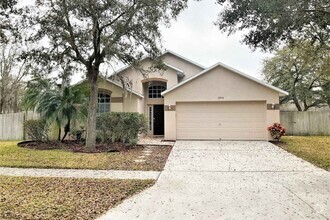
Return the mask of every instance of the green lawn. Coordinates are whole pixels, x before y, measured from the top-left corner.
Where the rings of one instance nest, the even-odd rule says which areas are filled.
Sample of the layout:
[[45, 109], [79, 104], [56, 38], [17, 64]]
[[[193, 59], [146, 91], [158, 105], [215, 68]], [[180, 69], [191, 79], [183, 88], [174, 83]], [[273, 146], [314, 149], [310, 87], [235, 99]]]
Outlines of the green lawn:
[[281, 147], [297, 156], [310, 162], [323, 169], [330, 171], [330, 136], [288, 136], [281, 139], [287, 144], [280, 144], [280, 148]]
[[17, 142], [11, 141], [0, 141], [0, 166], [9, 167], [40, 168], [47, 168], [90, 169], [105, 169], [128, 170], [152, 170], [159, 171], [163, 170], [164, 165], [171, 150], [171, 147], [158, 147], [154, 149], [151, 155], [147, 157], [145, 163], [137, 163], [133, 161], [139, 158], [138, 157], [142, 155], [143, 147], [141, 147], [124, 152], [104, 153], [74, 153], [69, 151], [56, 149], [54, 150], [37, 150], [18, 147]]
[[139, 192], [153, 184], [154, 180], [110, 180], [58, 178], [42, 178], [20, 177], [14, 177], [0, 176], [0, 219], [90, 219], [94, 219], [104, 213], [109, 209], [128, 197]]

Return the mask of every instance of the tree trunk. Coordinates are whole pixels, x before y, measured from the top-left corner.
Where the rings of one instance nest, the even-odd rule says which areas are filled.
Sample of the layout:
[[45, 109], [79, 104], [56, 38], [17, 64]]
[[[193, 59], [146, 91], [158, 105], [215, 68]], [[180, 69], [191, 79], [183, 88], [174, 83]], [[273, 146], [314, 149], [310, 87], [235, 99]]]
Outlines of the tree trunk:
[[61, 139], [61, 127], [62, 126], [58, 125], [59, 129], [58, 127], [59, 131], [58, 129], [58, 141], [62, 140]]
[[66, 137], [68, 133], [69, 132], [65, 132], [63, 138], [62, 137], [61, 142], [64, 142], [64, 140]]
[[[0, 114], [4, 113], [3, 112], [3, 101], [1, 96], [0, 98]], [[1, 93], [1, 95], [2, 95], [2, 94]]]
[[69, 117], [67, 124], [65, 125], [64, 132], [65, 132], [63, 137], [61, 141], [62, 143], [64, 141], [67, 135], [70, 131], [70, 129], [71, 125], [70, 127], [71, 121]]
[[[292, 87], [291, 96], [298, 111], [302, 111], [302, 109], [300, 105], [298, 98], [297, 100], [296, 89], [296, 85], [298, 82], [299, 78], [299, 74], [295, 77]], [[295, 65], [296, 69], [298, 68]]]
[[4, 98], [5, 94], [4, 93], [4, 83], [2, 82], [3, 80], [3, 75], [2, 78], [0, 86], [1, 90], [0, 88], [0, 114], [4, 113], [3, 112]]
[[4, 112], [5, 108], [4, 110], [5, 98], [5, 92], [4, 85], [1, 86], [0, 97], [0, 114], [4, 113]]
[[97, 113], [98, 95], [98, 73], [97, 71], [93, 71], [93, 72], [88, 74], [89, 76], [90, 96], [89, 100], [88, 113], [88, 118], [86, 132], [86, 146], [85, 146], [87, 151], [91, 151], [95, 150], [96, 138], [96, 117]]
[[299, 101], [296, 96], [295, 93], [295, 91], [293, 95], [292, 93], [292, 98], [296, 107], [298, 111], [302, 111], [302, 109], [300, 105]]
[[308, 111], [308, 109], [312, 106], [307, 105], [307, 104], [306, 100], [303, 101], [304, 109], [303, 111]]

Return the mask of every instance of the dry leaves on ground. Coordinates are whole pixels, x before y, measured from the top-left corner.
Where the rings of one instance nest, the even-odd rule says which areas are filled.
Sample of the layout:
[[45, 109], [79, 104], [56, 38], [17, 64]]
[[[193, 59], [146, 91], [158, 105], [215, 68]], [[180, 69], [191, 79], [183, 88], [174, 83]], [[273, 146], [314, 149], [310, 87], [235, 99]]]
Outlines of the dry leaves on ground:
[[153, 180], [116, 180], [94, 179], [51, 178], [14, 177], [0, 176], [0, 219], [93, 219], [100, 215], [126, 198], [141, 191], [146, 188], [151, 186], [154, 182]]

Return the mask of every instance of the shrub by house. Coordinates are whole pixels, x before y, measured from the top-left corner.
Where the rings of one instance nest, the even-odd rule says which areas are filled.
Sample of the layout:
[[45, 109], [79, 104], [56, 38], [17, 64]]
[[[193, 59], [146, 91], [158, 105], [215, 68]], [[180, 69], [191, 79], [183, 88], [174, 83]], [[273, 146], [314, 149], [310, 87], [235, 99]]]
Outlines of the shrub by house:
[[97, 116], [97, 129], [98, 133], [97, 137], [97, 141], [102, 143], [111, 142], [120, 142], [134, 144], [138, 141], [138, 135], [147, 132], [147, 123], [146, 119], [143, 115], [138, 113], [118, 112], [111, 112], [109, 113], [102, 113]]

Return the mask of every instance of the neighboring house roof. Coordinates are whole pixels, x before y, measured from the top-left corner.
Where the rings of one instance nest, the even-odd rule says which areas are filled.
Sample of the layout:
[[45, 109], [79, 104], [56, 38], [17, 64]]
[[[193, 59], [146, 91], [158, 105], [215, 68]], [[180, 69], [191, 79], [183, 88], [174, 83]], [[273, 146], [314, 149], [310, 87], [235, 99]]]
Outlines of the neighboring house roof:
[[[167, 54], [171, 54], [192, 64], [201, 68], [201, 69], [205, 69], [205, 67], [199, 64], [184, 57], [172, 51], [168, 50], [167, 50], [160, 56], [163, 56]], [[165, 65], [170, 68], [177, 71], [177, 73], [179, 77], [183, 77], [185, 76], [183, 70], [182, 70], [171, 65], [165, 62], [164, 61], [164, 65]], [[114, 74], [118, 74], [123, 71], [128, 69], [132, 66], [128, 65], [127, 65], [112, 73]], [[149, 58], [149, 56], [144, 56], [140, 61], [140, 62], [145, 60]]]
[[214, 65], [191, 77], [186, 80], [181, 82], [174, 86], [162, 92], [162, 96], [163, 96], [172, 91], [176, 89], [185, 84], [186, 84], [204, 74], [217, 67], [222, 67], [235, 73], [253, 81], [271, 89], [276, 91], [280, 93], [280, 95], [288, 95], [289, 93], [285, 91], [274, 86], [268, 84], [264, 82], [246, 74], [231, 67], [224, 64], [220, 62], [219, 62]]

